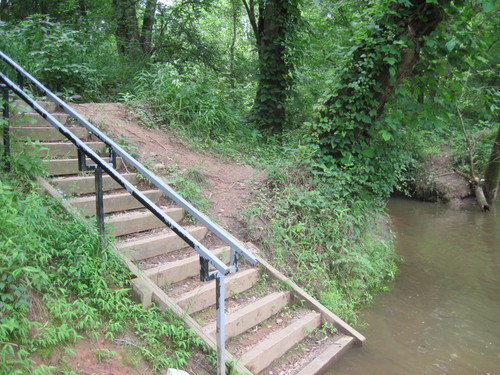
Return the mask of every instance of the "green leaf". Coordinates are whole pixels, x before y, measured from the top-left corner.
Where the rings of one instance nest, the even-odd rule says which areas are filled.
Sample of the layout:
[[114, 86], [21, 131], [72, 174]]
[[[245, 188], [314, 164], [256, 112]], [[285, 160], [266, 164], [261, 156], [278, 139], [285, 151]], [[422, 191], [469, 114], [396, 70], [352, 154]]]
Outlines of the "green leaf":
[[392, 138], [392, 136], [388, 131], [384, 130], [380, 130], [379, 133], [386, 142], [391, 140]]

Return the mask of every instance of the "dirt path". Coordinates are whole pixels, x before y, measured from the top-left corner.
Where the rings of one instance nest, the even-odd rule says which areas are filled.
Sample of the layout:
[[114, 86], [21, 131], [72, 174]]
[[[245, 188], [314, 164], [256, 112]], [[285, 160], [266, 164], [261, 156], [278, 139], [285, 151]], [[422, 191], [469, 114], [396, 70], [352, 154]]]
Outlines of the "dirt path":
[[210, 209], [209, 216], [216, 218], [235, 236], [242, 240], [242, 226], [238, 218], [242, 208], [249, 202], [249, 196], [253, 188], [263, 183], [265, 174], [247, 166], [222, 161], [210, 154], [198, 152], [179, 140], [167, 129], [160, 130], [140, 126], [137, 118], [130, 114], [122, 103], [86, 103], [72, 106], [80, 113], [96, 126], [110, 135], [115, 139], [120, 135], [128, 140], [131, 145], [137, 147], [141, 160], [153, 158], [159, 167], [167, 168], [177, 164], [182, 172], [188, 169], [196, 169], [206, 177], [206, 187], [203, 192], [204, 197], [209, 201]]

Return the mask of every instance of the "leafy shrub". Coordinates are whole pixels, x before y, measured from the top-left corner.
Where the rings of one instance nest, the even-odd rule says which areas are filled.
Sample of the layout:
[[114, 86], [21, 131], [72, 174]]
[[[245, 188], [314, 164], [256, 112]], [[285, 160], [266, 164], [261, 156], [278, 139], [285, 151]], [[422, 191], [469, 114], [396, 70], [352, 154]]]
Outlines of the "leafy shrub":
[[269, 255], [286, 274], [315, 296], [325, 305], [347, 320], [354, 321], [356, 317], [355, 309], [371, 300], [372, 294], [383, 286], [386, 281], [392, 279], [396, 272], [396, 257], [392, 250], [389, 228], [381, 228], [385, 215], [382, 211], [382, 206], [370, 201], [363, 201], [349, 195], [349, 180], [353, 177], [346, 174], [338, 176], [327, 183], [322, 182], [308, 173], [303, 159], [292, 156], [289, 162], [276, 164], [268, 173], [269, 188], [262, 192], [259, 200], [249, 206], [246, 211], [247, 218], [256, 225], [262, 218], [266, 218], [268, 235], [260, 235], [261, 245], [267, 250]]
[[83, 24], [77, 29], [72, 26], [61, 23], [55, 22], [46, 16], [38, 15], [33, 15], [16, 24], [0, 22], [0, 33], [2, 37], [0, 41], [0, 49], [6, 53], [32, 75], [51, 90], [63, 95], [69, 99], [80, 98], [84, 100], [108, 99], [129, 88], [131, 78], [143, 65], [142, 61], [133, 60], [118, 55], [113, 39], [97, 27]]
[[52, 22], [49, 18], [42, 16], [32, 16], [13, 27], [9, 24], [3, 24], [0, 31], [3, 35], [1, 48], [9, 54], [22, 66], [39, 80], [55, 91], [64, 92], [71, 95], [80, 92], [89, 86], [99, 84], [98, 78], [95, 71], [86, 60], [86, 56], [89, 46], [82, 43], [85, 39], [81, 32], [73, 30], [61, 24]]
[[262, 139], [260, 133], [249, 125], [242, 125], [242, 116], [246, 109], [245, 104], [248, 100], [244, 89], [230, 89], [229, 80], [210, 71], [204, 70], [195, 65], [185, 65], [182, 72], [173, 64], [163, 63], [152, 66], [150, 70], [139, 73], [136, 77], [135, 95], [125, 94], [124, 98], [132, 104], [146, 126], [168, 126], [180, 131], [181, 136], [200, 147], [210, 147], [222, 153], [235, 155], [251, 151]]
[[[44, 365], [34, 371], [30, 358], [31, 353], [37, 352], [42, 356], [56, 347], [73, 344], [82, 335], [98, 336], [102, 334], [109, 340], [113, 340], [117, 333], [127, 329], [133, 331], [141, 342], [142, 356], [151, 362], [154, 370], [159, 371], [167, 367], [184, 366], [193, 348], [205, 349], [200, 339], [184, 327], [183, 323], [169, 312], [162, 312], [154, 308], [146, 310], [129, 298], [129, 274], [109, 246], [102, 249], [98, 236], [85, 224], [74, 219], [51, 197], [43, 197], [34, 192], [22, 193], [9, 186], [8, 181], [15, 185], [20, 185], [16, 175], [1, 173], [0, 185], [0, 299], [0, 373], [18, 374], [35, 373], [49, 373], [53, 370]], [[164, 342], [166, 338], [172, 344], [166, 349]]]

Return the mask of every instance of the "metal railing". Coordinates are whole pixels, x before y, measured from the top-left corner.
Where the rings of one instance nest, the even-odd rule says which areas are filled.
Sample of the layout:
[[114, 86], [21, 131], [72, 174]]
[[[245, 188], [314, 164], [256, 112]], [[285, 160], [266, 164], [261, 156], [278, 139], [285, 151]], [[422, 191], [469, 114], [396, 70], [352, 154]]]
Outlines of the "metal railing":
[[[256, 257], [228, 233], [195, 208], [171, 188], [118, 145], [84, 118], [1, 51], [0, 58], [17, 72], [18, 84], [16, 84], [0, 71], [0, 86], [2, 87], [4, 104], [3, 115], [7, 120], [3, 128], [4, 157], [6, 158], [6, 167], [9, 168], [10, 146], [8, 117], [9, 119], [9, 89], [36, 111], [65, 137], [78, 148], [78, 163], [80, 171], [95, 170], [96, 202], [96, 213], [98, 228], [102, 239], [104, 234], [104, 222], [102, 176], [103, 170], [120, 185], [199, 254], [200, 258], [200, 280], [205, 281], [216, 279], [216, 331], [218, 366], [218, 374], [225, 375], [224, 290], [224, 279], [225, 275], [238, 272], [238, 256], [242, 256], [246, 261], [253, 265], [258, 263]], [[192, 216], [205, 226], [214, 234], [230, 247], [230, 259], [229, 266], [220, 260], [188, 232], [166, 214], [154, 203], [132, 184], [116, 171], [116, 155], [121, 157], [123, 161], [132, 166], [148, 180]], [[105, 144], [109, 152], [109, 161], [106, 161], [63, 125], [24, 90], [24, 86], [26, 82], [36, 87], [40, 93], [56, 104], [65, 112]], [[87, 165], [86, 160], [88, 156], [95, 164]], [[209, 271], [210, 264], [214, 267], [215, 271]]]

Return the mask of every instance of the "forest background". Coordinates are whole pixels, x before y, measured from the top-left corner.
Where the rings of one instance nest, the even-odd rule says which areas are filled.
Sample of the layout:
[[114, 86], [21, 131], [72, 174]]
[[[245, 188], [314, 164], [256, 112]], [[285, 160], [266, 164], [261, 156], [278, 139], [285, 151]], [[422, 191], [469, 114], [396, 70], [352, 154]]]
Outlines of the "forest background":
[[[357, 309], [368, 302], [397, 273], [397, 260], [387, 228], [383, 228], [385, 203], [395, 191], [412, 197], [422, 180], [433, 178], [421, 171], [430, 155], [445, 152], [451, 156], [451, 167], [471, 181], [471, 193], [481, 187], [487, 202], [495, 198], [500, 173], [499, 86], [499, 44], [497, 36], [500, 6], [496, 1], [338, 0], [59, 0], [0, 0], [0, 49], [52, 90], [71, 102], [125, 102], [140, 118], [143, 126], [170, 130], [197, 148], [237, 162], [249, 164], [266, 172], [266, 186], [255, 193], [253, 202], [243, 211], [249, 233], [275, 265], [344, 319], [355, 323]], [[4, 327], [3, 342], [12, 340], [13, 329]], [[35, 287], [20, 271], [20, 285]], [[18, 175], [28, 176], [31, 172], [19, 166]], [[6, 201], [16, 201], [9, 193], [2, 194]]]

